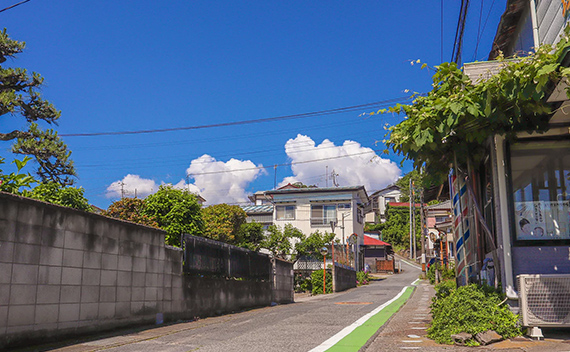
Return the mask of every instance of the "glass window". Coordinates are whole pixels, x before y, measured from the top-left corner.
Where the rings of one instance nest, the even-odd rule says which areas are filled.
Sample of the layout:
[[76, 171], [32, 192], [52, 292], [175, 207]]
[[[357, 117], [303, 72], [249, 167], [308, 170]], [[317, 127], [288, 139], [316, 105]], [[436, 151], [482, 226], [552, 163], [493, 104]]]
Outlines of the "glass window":
[[561, 240], [570, 239], [570, 141], [545, 141], [543, 142], [526, 142], [514, 143], [511, 147], [511, 171], [514, 203], [516, 240]]
[[285, 206], [276, 206], [276, 219], [279, 220], [294, 220], [295, 218], [295, 206], [293, 205], [289, 205]]
[[339, 203], [338, 205], [338, 209], [351, 209], [351, 204], [349, 203]]
[[337, 219], [336, 209], [336, 205], [311, 205], [311, 225], [330, 225], [330, 221], [336, 221]]
[[447, 216], [436, 216], [435, 218], [435, 222], [438, 223], [440, 223], [448, 221], [450, 218]]

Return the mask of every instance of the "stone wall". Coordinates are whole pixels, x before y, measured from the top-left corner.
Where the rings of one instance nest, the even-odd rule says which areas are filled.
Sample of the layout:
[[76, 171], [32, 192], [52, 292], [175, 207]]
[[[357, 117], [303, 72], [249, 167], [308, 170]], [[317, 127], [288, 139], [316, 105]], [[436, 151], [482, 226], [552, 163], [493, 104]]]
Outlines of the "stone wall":
[[336, 292], [344, 291], [345, 290], [356, 287], [356, 271], [351, 267], [343, 265], [338, 263], [334, 263], [333, 287], [333, 291]]
[[267, 281], [207, 279], [182, 275], [182, 250], [164, 245], [164, 231], [0, 192], [0, 348], [26, 343], [30, 343], [125, 326], [152, 323], [162, 314], [165, 320], [188, 319], [272, 304], [272, 283]]

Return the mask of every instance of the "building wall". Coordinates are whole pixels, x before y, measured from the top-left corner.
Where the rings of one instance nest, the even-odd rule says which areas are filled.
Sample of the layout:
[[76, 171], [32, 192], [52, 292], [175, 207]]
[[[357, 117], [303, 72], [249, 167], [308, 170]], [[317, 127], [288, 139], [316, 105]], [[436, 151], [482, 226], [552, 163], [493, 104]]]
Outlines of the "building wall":
[[568, 22], [568, 14], [565, 18], [563, 14], [562, 0], [541, 0], [537, 2], [537, 19], [539, 30], [539, 42], [548, 44], [558, 42], [560, 35], [563, 34], [563, 30]]
[[[337, 209], [337, 225], [335, 229], [335, 238], [342, 242], [342, 216], [350, 212], [350, 215], [346, 216], [344, 222], [344, 227], [345, 241], [353, 233], [357, 233], [359, 242], [363, 242], [364, 222], [363, 216], [360, 223], [358, 220], [357, 209], [357, 202], [350, 193], [342, 195], [316, 195], [300, 194], [288, 195], [287, 198], [277, 195], [274, 196], [275, 206], [288, 205], [295, 205], [295, 219], [277, 219], [277, 211], [274, 211], [274, 224], [282, 227], [288, 224], [300, 229], [306, 236], [316, 231], [332, 233], [330, 224], [322, 225], [311, 225], [311, 205], [331, 205], [341, 203], [351, 203], [351, 209]], [[332, 201], [333, 198], [337, 202]]]
[[273, 282], [268, 281], [209, 279], [191, 277], [182, 273], [182, 251], [177, 248], [164, 246], [165, 231], [41, 202], [0, 192], [0, 348], [21, 343], [30, 343], [79, 334], [112, 329], [116, 327], [152, 323], [160, 312], [166, 321], [218, 314], [271, 303]]

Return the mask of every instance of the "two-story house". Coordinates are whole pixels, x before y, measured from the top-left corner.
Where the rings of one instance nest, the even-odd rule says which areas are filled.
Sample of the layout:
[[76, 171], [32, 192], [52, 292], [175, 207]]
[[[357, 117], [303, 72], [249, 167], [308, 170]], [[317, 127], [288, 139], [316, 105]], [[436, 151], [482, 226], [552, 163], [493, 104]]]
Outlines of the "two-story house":
[[386, 220], [385, 215], [386, 209], [386, 205], [391, 202], [400, 202], [401, 192], [400, 187], [394, 184], [373, 193], [369, 196], [370, 202], [366, 212], [365, 222], [375, 224], [387, 221]]
[[263, 192], [271, 198], [274, 206], [273, 223], [279, 226], [290, 224], [297, 228], [307, 235], [317, 231], [335, 233], [335, 240], [342, 244], [346, 244], [349, 236], [356, 235], [355, 245], [357, 253], [360, 253], [360, 247], [363, 243], [364, 225], [364, 211], [370, 200], [364, 186], [355, 186], [353, 187], [305, 188], [286, 188]]

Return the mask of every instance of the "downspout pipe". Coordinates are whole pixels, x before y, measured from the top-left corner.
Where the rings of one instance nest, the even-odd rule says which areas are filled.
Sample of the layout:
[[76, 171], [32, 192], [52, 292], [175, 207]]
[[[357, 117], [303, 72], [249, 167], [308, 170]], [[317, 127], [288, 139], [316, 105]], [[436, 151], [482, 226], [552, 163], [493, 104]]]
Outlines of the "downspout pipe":
[[536, 1], [537, 0], [530, 0], [529, 2], [531, 19], [533, 32], [533, 39], [535, 52], [539, 45], [540, 45], [539, 38], [539, 33], [537, 16]]

